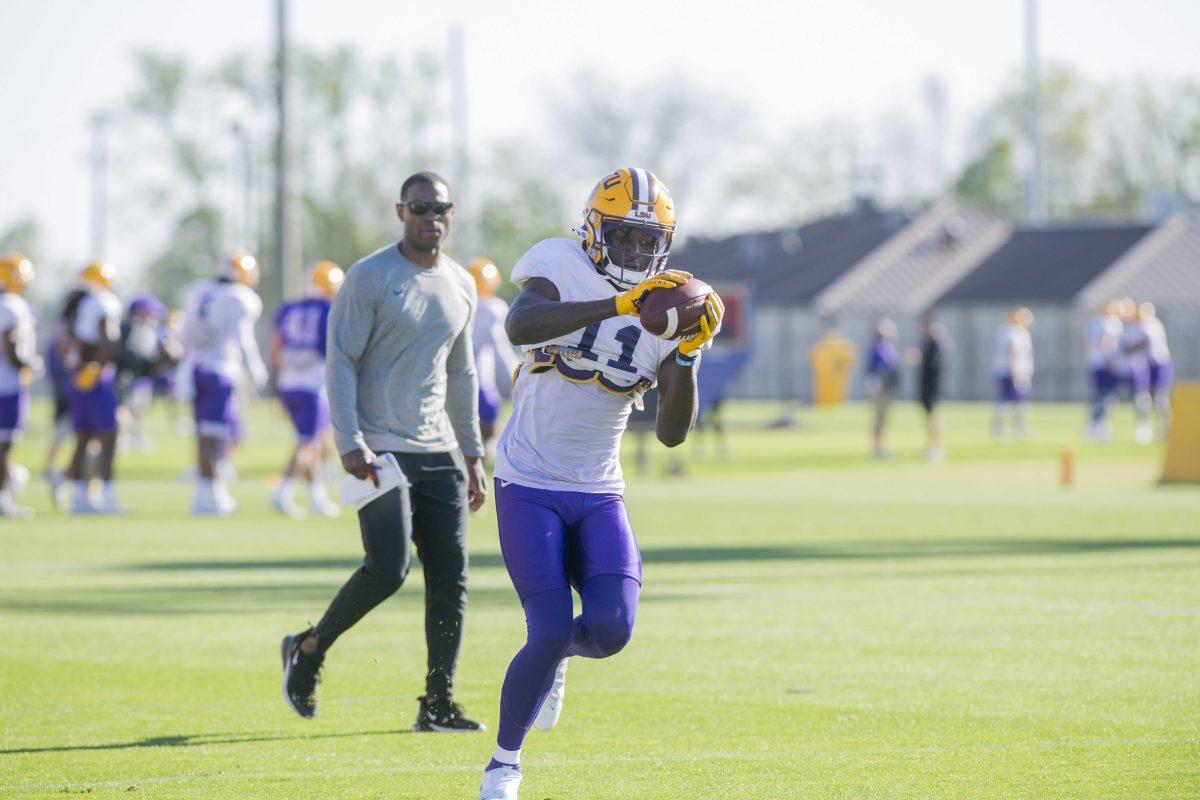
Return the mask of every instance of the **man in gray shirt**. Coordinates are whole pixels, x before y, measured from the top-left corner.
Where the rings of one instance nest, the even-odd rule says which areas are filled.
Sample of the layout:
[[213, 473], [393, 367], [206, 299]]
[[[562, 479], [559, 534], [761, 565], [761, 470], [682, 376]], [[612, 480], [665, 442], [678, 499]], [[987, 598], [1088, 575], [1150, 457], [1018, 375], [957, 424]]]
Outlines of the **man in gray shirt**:
[[472, 277], [441, 251], [455, 212], [446, 181], [431, 172], [420, 172], [405, 180], [396, 209], [404, 228], [404, 240], [379, 250], [351, 267], [329, 314], [326, 373], [335, 441], [347, 473], [373, 481], [376, 453], [393, 453], [412, 486], [387, 493], [358, 511], [365, 556], [363, 565], [348, 579], [317, 626], [283, 639], [284, 694], [293, 710], [303, 717], [315, 716], [319, 675], [325, 653], [337, 638], [401, 586], [410, 567], [410, 542], [417, 548], [425, 574], [428, 671], [414, 731], [482, 730], [483, 726], [465, 717], [451, 695], [467, 599], [467, 512], [482, 507], [486, 494], [477, 408], [477, 384], [471, 342], [476, 293]]

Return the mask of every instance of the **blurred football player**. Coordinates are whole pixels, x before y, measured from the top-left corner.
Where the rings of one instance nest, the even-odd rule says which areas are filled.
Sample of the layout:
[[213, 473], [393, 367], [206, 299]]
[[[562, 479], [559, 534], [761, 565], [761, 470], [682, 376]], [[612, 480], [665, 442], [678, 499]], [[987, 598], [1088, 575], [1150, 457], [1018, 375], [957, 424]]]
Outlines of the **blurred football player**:
[[238, 430], [237, 391], [245, 369], [254, 385], [260, 389], [266, 385], [268, 374], [254, 335], [254, 327], [262, 312], [262, 303], [255, 290], [261, 276], [256, 260], [249, 253], [236, 253], [220, 261], [215, 279], [197, 281], [186, 289], [183, 308], [185, 316], [182, 335], [186, 361], [191, 367], [191, 389], [197, 437], [198, 464], [195, 491], [191, 508], [191, 514], [227, 516], [236, 510], [236, 502], [229, 492], [219, 463]]
[[1144, 302], [1139, 307], [1139, 314], [1147, 344], [1146, 350], [1149, 363], [1149, 387], [1154, 407], [1158, 415], [1159, 433], [1160, 438], [1165, 438], [1169, 428], [1171, 411], [1170, 394], [1174, 376], [1174, 367], [1167, 339], [1165, 327], [1157, 315], [1155, 306], [1149, 302]]
[[500, 380], [509, 381], [519, 362], [504, 329], [504, 321], [508, 311], [508, 303], [495, 295], [503, 280], [496, 265], [488, 259], [476, 258], [467, 267], [474, 278], [479, 298], [472, 338], [479, 389], [479, 413], [481, 434], [484, 442], [487, 464], [492, 465], [495, 456], [496, 424], [502, 401]]
[[9, 253], [0, 257], [0, 337], [3, 343], [3, 357], [0, 361], [0, 518], [28, 518], [33, 510], [17, 506], [19, 496], [28, 480], [28, 469], [10, 461], [11, 446], [20, 437], [25, 426], [29, 400], [30, 385], [42, 368], [42, 360], [36, 351], [36, 330], [34, 313], [22, 295], [35, 276], [31, 260], [19, 253]]
[[945, 326], [934, 318], [931, 312], [921, 318], [922, 346], [910, 352], [909, 362], [918, 366], [918, 400], [926, 415], [926, 442], [925, 459], [930, 462], [941, 462], [946, 455], [942, 445], [942, 432], [938, 406], [940, 402], [949, 348]]
[[1023, 438], [1028, 434], [1027, 407], [1032, 391], [1032, 379], [1034, 371], [1034, 358], [1030, 328], [1034, 319], [1031, 310], [1025, 307], [1019, 307], [1011, 311], [996, 333], [993, 369], [996, 382], [996, 396], [992, 425], [992, 435], [999, 440], [1005, 436], [1005, 408], [1011, 409], [1011, 430], [1014, 437]]
[[1108, 441], [1111, 436], [1108, 414], [1112, 396], [1117, 384], [1118, 350], [1123, 328], [1120, 302], [1114, 300], [1104, 305], [1095, 318], [1090, 321], [1086, 334], [1085, 347], [1085, 356], [1092, 380], [1092, 397], [1089, 426], [1087, 432], [1089, 438], [1096, 441]]
[[69, 394], [69, 374], [68, 363], [73, 368], [77, 362], [77, 348], [73, 336], [74, 323], [80, 304], [88, 291], [80, 285], [71, 290], [67, 295], [51, 329], [45, 358], [47, 378], [53, 399], [53, 422], [51, 440], [46, 453], [42, 476], [49, 482], [53, 502], [60, 511], [70, 507], [70, 488], [65, 482], [64, 475], [57, 465], [59, 453], [72, 434], [71, 406]]
[[[75, 348], [67, 360], [67, 388], [76, 443], [67, 477], [71, 484], [71, 514], [121, 514], [123, 510], [116, 497], [113, 479], [117, 431], [116, 362], [119, 342], [122, 304], [112, 290], [116, 275], [116, 268], [110, 262], [96, 261], [85, 267], [79, 275], [86, 294], [80, 300], [74, 319], [72, 333]], [[89, 490], [89, 448], [96, 442], [95, 475], [102, 483], [100, 498], [94, 498]]]
[[344, 272], [338, 265], [328, 261], [319, 261], [307, 273], [305, 298], [281, 305], [277, 313], [267, 358], [276, 374], [276, 386], [280, 399], [296, 431], [297, 441], [280, 482], [272, 497], [272, 507], [289, 517], [302, 518], [305, 512], [294, 500], [295, 483], [300, 482], [306, 484], [312, 510], [321, 516], [336, 517], [341, 511], [327, 495], [320, 471], [323, 458], [331, 448], [327, 446], [330, 423], [330, 410], [325, 381], [327, 324], [332, 302], [344, 280]]
[[[527, 351], [513, 387], [513, 411], [498, 441], [495, 477], [500, 542], [505, 562], [526, 614], [528, 639], [508, 668], [502, 690], [497, 747], [482, 780], [479, 800], [514, 800], [519, 789], [521, 748], [530, 726], [551, 730], [562, 713], [568, 657], [606, 658], [622, 650], [632, 633], [642, 578], [641, 558], [624, 503], [619, 446], [631, 409], [649, 387], [659, 384], [657, 438], [670, 448], [683, 442], [694, 425], [698, 407], [697, 378], [699, 356], [719, 330], [723, 307], [716, 294], [709, 294], [699, 333], [684, 342], [665, 341], [647, 333], [637, 318], [648, 291], [686, 284], [689, 273], [665, 269], [675, 225], [675, 209], [666, 187], [648, 170], [624, 167], [600, 180], [586, 202], [583, 224], [575, 231], [584, 240], [549, 239], [536, 244], [515, 266], [511, 279], [522, 288], [505, 321], [510, 339]], [[572, 618], [572, 586], [582, 598], [582, 615]]]
[[1119, 340], [1120, 361], [1118, 381], [1128, 392], [1135, 412], [1135, 440], [1142, 444], [1149, 444], [1154, 436], [1150, 417], [1152, 402], [1150, 380], [1149, 342], [1141, 319], [1139, 307], [1132, 298], [1126, 298], [1121, 301], [1123, 316], [1123, 325]]
[[145, 420], [154, 399], [156, 378], [173, 368], [181, 356], [179, 345], [167, 332], [165, 325], [166, 308], [154, 295], [142, 295], [131, 301], [127, 315], [121, 326], [121, 344], [117, 361], [118, 415], [120, 423], [122, 447], [145, 451], [151, 444], [145, 430]]
[[895, 342], [897, 327], [893, 320], [885, 318], [878, 322], [865, 366], [864, 384], [873, 407], [872, 438], [872, 455], [878, 459], [888, 458], [890, 454], [885, 445], [885, 432], [889, 409], [899, 384], [900, 355]]

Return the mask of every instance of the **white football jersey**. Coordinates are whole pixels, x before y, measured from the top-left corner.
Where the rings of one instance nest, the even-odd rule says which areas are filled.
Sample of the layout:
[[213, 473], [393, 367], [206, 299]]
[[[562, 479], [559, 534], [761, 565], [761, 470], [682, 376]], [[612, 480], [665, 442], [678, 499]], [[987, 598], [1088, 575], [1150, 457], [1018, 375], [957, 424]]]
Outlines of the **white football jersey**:
[[486, 390], [497, 390], [500, 378], [509, 379], [518, 362], [517, 356], [505, 333], [504, 324], [509, 305], [498, 297], [480, 297], [476, 311], [472, 339], [477, 376], [480, 388]]
[[1026, 382], [1031, 379], [1034, 371], [1034, 364], [1032, 342], [1029, 331], [1023, 326], [1005, 322], [997, 331], [995, 355], [993, 364], [995, 374], [1001, 376], [1010, 374], [1016, 382]]
[[1117, 360], [1116, 353], [1121, 335], [1123, 326], [1121, 321], [1114, 317], [1105, 315], [1096, 317], [1089, 323], [1086, 342], [1086, 357], [1089, 367], [1094, 369], [1115, 367]]
[[[10, 330], [15, 331], [14, 341], [17, 357], [27, 364], [36, 354], [36, 332], [33, 312], [27, 301], [19, 295], [6, 291], [0, 294], [0, 336], [7, 337]], [[19, 369], [6, 358], [0, 358], [0, 396], [10, 396], [18, 393], [21, 388]]]
[[[623, 491], [624, 485], [619, 458], [620, 442], [637, 392], [656, 384], [660, 363], [674, 352], [676, 343], [659, 339], [646, 331], [635, 316], [615, 316], [562, 337], [524, 347], [526, 353], [513, 389], [513, 411], [498, 441], [495, 478], [535, 488], [594, 493]], [[619, 292], [597, 273], [576, 239], [547, 239], [532, 247], [515, 266], [511, 278], [519, 287], [532, 277], [548, 278], [557, 287], [561, 301], [591, 301], [615, 297]]]
[[1161, 320], [1155, 317], [1143, 320], [1142, 325], [1148, 344], [1148, 353], [1150, 360], [1157, 364], [1164, 364], [1171, 360], [1165, 328]]
[[117, 296], [108, 290], [92, 288], [80, 302], [76, 314], [73, 329], [74, 338], [89, 345], [100, 342], [102, 329], [105, 338], [114, 342], [120, 337], [120, 325], [123, 306]]
[[248, 287], [232, 281], [203, 280], [192, 284], [185, 290], [183, 309], [185, 316], [182, 335], [188, 361], [195, 366], [235, 380], [241, 377], [243, 357], [252, 379], [259, 385], [265, 383], [267, 373], [254, 336], [254, 326], [262, 312], [262, 303], [257, 294]]

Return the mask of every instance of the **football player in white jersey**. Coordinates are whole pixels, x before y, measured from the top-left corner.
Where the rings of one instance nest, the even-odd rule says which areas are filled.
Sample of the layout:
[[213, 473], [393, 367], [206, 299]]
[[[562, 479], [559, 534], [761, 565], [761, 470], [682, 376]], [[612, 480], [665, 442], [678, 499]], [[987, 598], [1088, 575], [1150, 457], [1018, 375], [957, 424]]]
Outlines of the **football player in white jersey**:
[[1131, 298], [1126, 298], [1121, 301], [1124, 313], [1123, 327], [1119, 340], [1119, 347], [1121, 355], [1120, 381], [1128, 387], [1135, 414], [1135, 440], [1142, 444], [1149, 444], [1154, 436], [1150, 416], [1152, 404], [1150, 378], [1150, 366], [1148, 350], [1149, 343], [1137, 303]]
[[[117, 429], [116, 362], [123, 305], [111, 290], [117, 274], [115, 268], [110, 262], [96, 261], [84, 268], [80, 277], [86, 292], [79, 303], [73, 323], [72, 336], [74, 347], [69, 357], [67, 387], [77, 445], [66, 477], [72, 482], [71, 514], [120, 514], [124, 511], [116, 499], [113, 478]], [[95, 462], [97, 475], [103, 484], [100, 499], [91, 497], [87, 472], [89, 447], [94, 440], [100, 448]]]
[[509, 308], [508, 303], [495, 295], [503, 281], [499, 270], [493, 262], [485, 258], [476, 258], [469, 263], [468, 270], [475, 280], [478, 296], [472, 339], [479, 389], [479, 413], [481, 434], [485, 448], [485, 459], [488, 466], [495, 460], [496, 424], [502, 400], [500, 380], [510, 380], [519, 362], [505, 331], [504, 324]]
[[992, 427], [993, 436], [1000, 440], [1005, 434], [1005, 406], [1011, 407], [1011, 423], [1013, 436], [1020, 438], [1027, 435], [1027, 419], [1026, 408], [1031, 395], [1034, 366], [1033, 348], [1029, 329], [1033, 321], [1033, 315], [1029, 308], [1020, 307], [1011, 311], [1006, 320], [997, 330], [993, 366], [997, 390]]
[[1086, 333], [1085, 356], [1093, 381], [1093, 392], [1088, 437], [1096, 441], [1108, 441], [1111, 436], [1108, 415], [1111, 398], [1117, 384], [1118, 349], [1123, 327], [1120, 317], [1120, 301], [1110, 301], [1103, 306], [1096, 317], [1090, 322]]
[[[685, 284], [690, 274], [665, 269], [675, 223], [674, 205], [665, 186], [646, 169], [621, 168], [598, 182], [587, 202], [579, 234], [584, 240], [550, 239], [538, 243], [516, 264], [511, 278], [522, 290], [506, 318], [509, 338], [526, 352], [513, 386], [513, 411], [499, 439], [495, 469], [497, 514], [503, 558], [526, 614], [528, 639], [509, 667], [502, 688], [497, 747], [482, 780], [479, 800], [515, 800], [521, 778], [520, 751], [529, 727], [554, 728], [562, 709], [568, 657], [606, 658], [620, 651], [630, 639], [641, 585], [641, 558], [623, 501], [619, 445], [630, 411], [646, 389], [659, 384], [656, 435], [669, 448], [684, 442], [697, 415], [697, 361], [718, 331], [723, 308], [716, 294], [709, 295], [698, 335], [679, 343], [652, 337], [639, 322], [640, 306], [649, 291]], [[572, 618], [572, 587], [581, 595], [582, 615]]]
[[198, 468], [197, 481], [191, 514], [227, 516], [236, 510], [236, 503], [218, 473], [224, 450], [239, 422], [236, 405], [237, 388], [243, 373], [243, 364], [255, 386], [261, 388], [266, 385], [268, 374], [255, 339], [254, 327], [262, 312], [262, 303], [255, 291], [260, 275], [255, 258], [247, 253], [237, 253], [220, 261], [216, 279], [197, 281], [188, 288], [184, 298], [183, 344], [186, 350], [186, 361], [192, 368], [192, 396], [198, 445]]
[[1165, 438], [1169, 428], [1171, 408], [1170, 401], [1170, 392], [1174, 374], [1173, 362], [1168, 344], [1166, 331], [1162, 321], [1158, 318], [1155, 306], [1149, 302], [1143, 302], [1139, 307], [1139, 314], [1147, 343], [1147, 352], [1149, 363], [1149, 384], [1154, 407], [1158, 416], [1160, 438]]
[[277, 393], [297, 433], [297, 440], [279, 485], [272, 496], [272, 508], [296, 520], [306, 514], [295, 500], [293, 494], [296, 482], [307, 485], [311, 508], [315, 513], [328, 517], [337, 517], [341, 510], [327, 495], [320, 471], [323, 457], [334, 449], [329, 437], [330, 411], [325, 379], [327, 326], [333, 300], [344, 281], [345, 273], [336, 263], [322, 260], [316, 263], [307, 273], [305, 298], [282, 304], [277, 311], [268, 358], [275, 372]]
[[29, 386], [42, 368], [41, 360], [36, 351], [36, 325], [33, 311], [22, 295], [34, 277], [34, 269], [30, 260], [22, 254], [13, 252], [0, 257], [0, 339], [3, 343], [3, 357], [0, 361], [0, 518], [28, 518], [33, 510], [16, 505], [20, 494], [28, 479], [28, 469], [9, 461], [12, 444], [20, 438], [26, 422], [29, 400]]

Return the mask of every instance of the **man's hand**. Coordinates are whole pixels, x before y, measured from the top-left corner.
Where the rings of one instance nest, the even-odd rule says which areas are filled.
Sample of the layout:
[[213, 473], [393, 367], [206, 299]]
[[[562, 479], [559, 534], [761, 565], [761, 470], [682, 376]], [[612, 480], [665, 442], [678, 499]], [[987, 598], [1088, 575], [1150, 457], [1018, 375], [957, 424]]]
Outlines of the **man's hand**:
[[712, 341], [719, 332], [724, 311], [723, 303], [714, 291], [708, 295], [705, 304], [705, 313], [699, 322], [700, 332], [681, 343], [678, 349], [680, 354], [686, 358], [694, 357], [698, 352], [711, 347]]
[[469, 508], [472, 512], [477, 511], [483, 506], [487, 496], [486, 483], [486, 476], [482, 458], [466, 456], [465, 461], [468, 483], [468, 494]]
[[649, 292], [655, 289], [666, 289], [682, 285], [692, 278], [691, 274], [685, 271], [669, 269], [644, 280], [635, 287], [619, 295], [615, 298], [617, 314], [639, 316], [642, 303]]
[[358, 479], [363, 480], [370, 479], [377, 488], [379, 484], [375, 463], [376, 455], [363, 445], [357, 449], [349, 451], [341, 456], [342, 465], [346, 472]]

